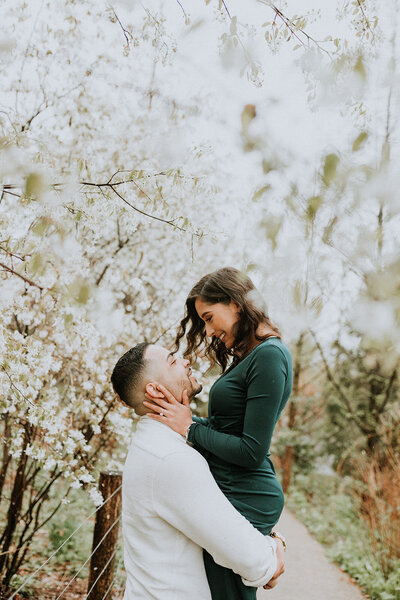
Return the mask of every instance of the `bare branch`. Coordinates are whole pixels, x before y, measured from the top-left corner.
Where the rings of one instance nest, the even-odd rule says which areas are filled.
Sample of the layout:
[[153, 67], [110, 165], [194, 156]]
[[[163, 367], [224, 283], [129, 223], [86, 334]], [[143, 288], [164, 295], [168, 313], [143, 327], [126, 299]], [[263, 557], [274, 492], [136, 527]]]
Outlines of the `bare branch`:
[[188, 18], [184, 8], [180, 1], [181, 0], [177, 0], [177, 2], [180, 7], [181, 8], [184, 15], [186, 22]]
[[363, 17], [366, 25], [368, 29], [371, 33], [374, 38], [375, 36], [375, 34], [372, 28], [371, 27], [370, 22], [366, 15], [366, 14], [362, 5], [362, 1], [361, 0], [357, 0], [357, 3], [359, 7]]
[[45, 289], [45, 288], [36, 283], [17, 272], [3, 263], [0, 262], [0, 267], [1, 267], [6, 271], [20, 278], [25, 282], [32, 286], [36, 287], [42, 291]]
[[34, 404], [18, 389], [15, 385], [8, 372], [3, 365], [1, 367], [2, 369], [6, 374], [10, 382], [12, 388], [16, 390], [18, 394], [20, 394], [29, 405], [30, 403], [30, 406], [34, 407]]
[[[310, 41], [320, 50], [325, 53], [330, 57], [330, 53], [326, 49], [322, 47], [318, 41], [308, 34], [305, 30], [301, 29], [296, 30], [294, 22], [281, 11], [274, 3], [267, 0], [257, 0], [266, 5], [270, 8], [275, 12], [275, 17], [274, 21], [278, 17], [284, 24], [289, 30], [294, 38], [304, 47], [309, 47]], [[301, 33], [307, 40], [307, 45], [298, 34], [297, 31]]]
[[[112, 190], [121, 200], [131, 208], [142, 215], [160, 222], [164, 223], [173, 227], [173, 228], [183, 232], [188, 232], [201, 238], [201, 234], [187, 230], [186, 228], [181, 227], [176, 224], [176, 219], [172, 219], [168, 220], [146, 212], [140, 209], [131, 203], [114, 188], [119, 184], [117, 183], [110, 183], [115, 174], [106, 183], [84, 182], [86, 181], [81, 182], [80, 181], [81, 185], [95, 187], [101, 190], [104, 188], [108, 188]], [[152, 198], [141, 188], [133, 178], [129, 183], [133, 183], [138, 190], [149, 200], [153, 202]]]
[[337, 382], [332, 373], [324, 353], [321, 346], [318, 341], [313, 331], [310, 328], [310, 332], [314, 340], [323, 362], [328, 379], [337, 391], [340, 397], [344, 403], [353, 421], [364, 434], [370, 433], [368, 429], [367, 430], [362, 422], [354, 412], [350, 401], [340, 385]]
[[46, 104], [42, 102], [39, 106], [35, 113], [21, 126], [20, 131], [21, 133], [28, 130], [29, 129], [32, 122], [37, 116], [47, 108], [48, 108], [48, 104]]
[[33, 120], [43, 112], [54, 105], [56, 101], [61, 99], [67, 96], [74, 91], [83, 85], [83, 80], [81, 82], [72, 87], [68, 89], [64, 92], [58, 95], [55, 95], [53, 99], [49, 101], [45, 93], [44, 87], [42, 85], [41, 87], [44, 98], [36, 110], [31, 116], [20, 128], [19, 133], [22, 133], [30, 129]]
[[391, 396], [391, 392], [395, 381], [396, 381], [398, 373], [398, 366], [396, 366], [392, 373], [386, 389], [385, 397], [383, 402], [379, 408], [379, 413], [383, 413], [384, 410]]
[[125, 48], [130, 48], [130, 43], [133, 39], [133, 35], [124, 27], [119, 18], [114, 8], [110, 7], [114, 15], [115, 20], [117, 21], [122, 31], [126, 41]]
[[232, 19], [231, 15], [225, 2], [225, 0], [222, 0], [222, 4], [224, 7], [227, 14], [230, 19]]
[[0, 245], [0, 250], [1, 250], [11, 257], [16, 258], [24, 262], [25, 261], [25, 257], [22, 257], [12, 252], [1, 246]]
[[2, 196], [6, 193], [8, 194], [19, 198], [22, 195], [11, 191], [11, 190], [16, 189], [21, 189], [21, 186], [16, 185], [12, 184], [3, 184], [2, 187]]

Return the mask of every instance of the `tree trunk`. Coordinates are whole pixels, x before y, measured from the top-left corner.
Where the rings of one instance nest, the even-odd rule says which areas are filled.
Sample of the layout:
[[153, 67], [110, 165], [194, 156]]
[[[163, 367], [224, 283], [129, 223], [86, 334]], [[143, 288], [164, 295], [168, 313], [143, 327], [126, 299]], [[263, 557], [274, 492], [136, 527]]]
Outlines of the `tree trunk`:
[[7, 516], [7, 524], [1, 539], [3, 544], [0, 555], [0, 573], [6, 572], [2, 582], [6, 588], [11, 578], [12, 574], [6, 571], [9, 555], [9, 549], [19, 521], [25, 489], [25, 471], [27, 459], [25, 452], [29, 437], [28, 432], [25, 431], [24, 439], [19, 463], [15, 477]]
[[[296, 344], [295, 360], [293, 376], [293, 381], [292, 398], [289, 403], [289, 417], [288, 426], [290, 431], [294, 430], [296, 425], [297, 407], [295, 403], [298, 395], [300, 375], [302, 368], [302, 358], [301, 354], [304, 340], [304, 333], [301, 333]], [[292, 444], [287, 444], [284, 454], [282, 458], [283, 476], [282, 486], [285, 494], [289, 490], [292, 473], [292, 468], [295, 461], [295, 452]]]
[[87, 596], [87, 600], [108, 600], [111, 596], [109, 595], [112, 589], [114, 574], [115, 551], [117, 546], [118, 536], [118, 522], [121, 512], [121, 504], [122, 498], [121, 489], [122, 477], [121, 473], [116, 473], [102, 472], [100, 475], [99, 490], [105, 500], [111, 496], [113, 497], [103, 506], [96, 512], [96, 521], [94, 531], [92, 551], [93, 555], [91, 559]]

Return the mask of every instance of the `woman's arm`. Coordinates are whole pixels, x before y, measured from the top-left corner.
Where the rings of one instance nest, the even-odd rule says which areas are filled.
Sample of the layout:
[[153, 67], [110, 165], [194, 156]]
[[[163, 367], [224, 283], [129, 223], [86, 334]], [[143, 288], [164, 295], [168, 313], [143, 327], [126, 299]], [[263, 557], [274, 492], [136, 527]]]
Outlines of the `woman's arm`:
[[267, 455], [276, 421], [280, 414], [283, 393], [288, 373], [287, 361], [281, 350], [273, 345], [265, 345], [254, 353], [254, 357], [251, 358], [246, 377], [247, 385], [247, 396], [243, 432], [241, 437], [220, 432], [196, 422], [191, 425], [188, 437], [188, 441], [199, 447], [209, 451], [227, 462], [249, 468], [259, 467]]
[[192, 415], [192, 420], [197, 423], [199, 423], [203, 425], [208, 427], [210, 423], [209, 418], [207, 417], [199, 417], [195, 415]]

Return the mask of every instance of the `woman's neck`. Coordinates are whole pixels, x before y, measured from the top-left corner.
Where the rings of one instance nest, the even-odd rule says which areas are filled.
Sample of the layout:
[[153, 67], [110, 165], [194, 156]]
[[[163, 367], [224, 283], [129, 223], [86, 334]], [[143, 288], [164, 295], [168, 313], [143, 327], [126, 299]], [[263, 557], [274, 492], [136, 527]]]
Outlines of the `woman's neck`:
[[243, 360], [248, 354], [250, 352], [257, 346], [267, 339], [266, 335], [267, 337], [273, 337], [277, 336], [276, 332], [272, 328], [265, 324], [260, 324], [256, 332], [256, 336], [262, 337], [265, 339], [257, 339], [257, 337], [253, 336], [251, 343], [246, 354], [237, 359], [240, 361]]
[[251, 350], [264, 341], [265, 340], [260, 340], [256, 338], [258, 337], [262, 337], [268, 336], [269, 337], [276, 336], [276, 332], [269, 326], [265, 324], [260, 324], [256, 332], [256, 337], [253, 337], [251, 346]]

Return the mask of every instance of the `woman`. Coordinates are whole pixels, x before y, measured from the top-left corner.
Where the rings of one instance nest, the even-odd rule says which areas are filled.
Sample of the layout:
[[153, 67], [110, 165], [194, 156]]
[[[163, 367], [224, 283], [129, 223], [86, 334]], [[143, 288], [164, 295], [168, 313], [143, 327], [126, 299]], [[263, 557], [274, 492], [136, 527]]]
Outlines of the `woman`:
[[[204, 276], [193, 288], [186, 301], [186, 314], [180, 325], [176, 339], [175, 352], [186, 333], [187, 346], [183, 356], [193, 359], [205, 345], [205, 355], [222, 367], [222, 375], [212, 386], [209, 397], [209, 416], [205, 419], [191, 416], [190, 409], [185, 403], [177, 402], [169, 392], [160, 386], [170, 405], [168, 424], [205, 456], [218, 485], [238, 511], [265, 535], [269, 534], [279, 518], [283, 508], [283, 493], [270, 458], [269, 449], [274, 428], [289, 397], [292, 385], [292, 362], [288, 348], [282, 343], [280, 331], [271, 323], [264, 308], [257, 305], [255, 287], [248, 277], [234, 268], [224, 268]], [[210, 555], [204, 552], [204, 561], [213, 600], [256, 600], [256, 589], [244, 586], [239, 576], [215, 563]], [[146, 402], [147, 406], [159, 412], [159, 407]]]

